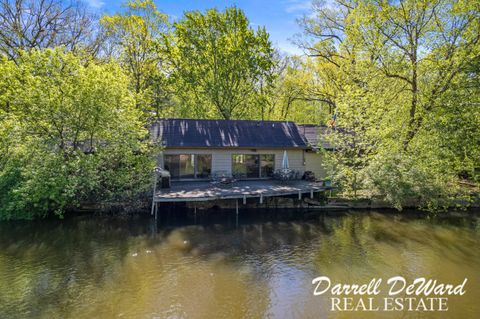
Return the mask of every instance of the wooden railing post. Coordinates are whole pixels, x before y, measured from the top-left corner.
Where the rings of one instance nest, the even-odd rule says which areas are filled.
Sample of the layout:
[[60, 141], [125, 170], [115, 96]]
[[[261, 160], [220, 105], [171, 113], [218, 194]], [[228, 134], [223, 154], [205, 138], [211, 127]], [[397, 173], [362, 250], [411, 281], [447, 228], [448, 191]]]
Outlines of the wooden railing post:
[[157, 186], [158, 180], [158, 173], [162, 170], [158, 167], [155, 167], [154, 170], [154, 181], [152, 199], [152, 204], [151, 215], [154, 215], [155, 210], [156, 206], [155, 199]]

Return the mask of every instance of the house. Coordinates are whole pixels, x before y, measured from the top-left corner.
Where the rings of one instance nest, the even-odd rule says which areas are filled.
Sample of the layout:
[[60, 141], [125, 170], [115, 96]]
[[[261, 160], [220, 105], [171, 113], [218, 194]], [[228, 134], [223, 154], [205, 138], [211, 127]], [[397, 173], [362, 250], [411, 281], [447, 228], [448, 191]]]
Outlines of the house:
[[281, 169], [285, 150], [288, 156], [289, 168], [298, 172], [301, 177], [306, 170], [314, 171], [319, 179], [323, 178], [325, 174], [321, 165], [321, 156], [315, 152], [320, 147], [331, 147], [318, 141], [321, 127], [313, 125], [298, 125], [294, 122], [282, 121], [232, 120], [159, 119], [151, 128], [151, 136], [162, 143], [163, 150], [159, 157], [159, 166], [169, 171], [172, 179], [183, 181], [208, 180], [214, 173], [222, 172], [242, 180], [257, 179], [270, 179], [276, 169]]
[[[316, 151], [322, 147], [331, 147], [315, 134], [321, 133], [324, 128], [312, 126], [300, 126], [293, 122], [280, 121], [229, 120], [161, 119], [150, 127], [151, 137], [163, 146], [158, 158], [158, 166], [168, 171], [174, 184], [166, 182], [168, 179], [162, 170], [156, 170], [152, 202], [152, 213], [157, 217], [158, 208], [160, 204], [182, 203], [196, 212], [197, 208], [204, 209], [212, 207], [235, 208], [238, 216], [239, 208], [254, 205], [265, 208], [276, 207], [309, 207], [320, 203], [315, 201], [315, 197], [333, 188], [329, 185], [308, 179], [300, 180], [304, 173], [309, 170], [324, 174], [321, 168], [322, 155]], [[288, 167], [295, 172], [295, 178], [289, 179], [292, 175], [290, 170], [287, 180], [283, 179], [284, 174], [279, 174], [280, 179], [272, 178], [276, 170], [283, 168], [284, 159], [288, 158]], [[236, 182], [232, 184], [230, 179], [224, 176], [233, 176]], [[324, 179], [325, 175], [316, 175], [317, 180]], [[161, 179], [161, 187], [157, 187], [159, 175]], [[211, 181], [211, 176], [222, 176]]]
[[322, 179], [326, 177], [327, 173], [324, 166], [324, 159], [321, 150], [333, 151], [335, 147], [324, 138], [329, 133], [330, 127], [317, 125], [313, 124], [299, 124], [297, 126], [300, 132], [305, 138], [308, 144], [308, 147], [305, 152], [305, 164], [306, 170], [314, 172], [316, 178]]

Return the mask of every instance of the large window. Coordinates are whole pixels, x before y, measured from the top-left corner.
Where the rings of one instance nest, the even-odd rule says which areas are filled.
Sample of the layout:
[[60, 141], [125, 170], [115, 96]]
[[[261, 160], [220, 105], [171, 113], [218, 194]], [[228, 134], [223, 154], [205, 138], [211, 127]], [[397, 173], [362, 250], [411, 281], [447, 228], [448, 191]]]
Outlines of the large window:
[[275, 158], [273, 154], [263, 154], [259, 155], [255, 154], [233, 154], [232, 157], [232, 174], [238, 178], [264, 178], [273, 176], [274, 166], [274, 160]]
[[272, 177], [274, 172], [274, 164], [275, 156], [272, 154], [262, 154], [264, 155], [260, 155], [260, 170], [261, 177]]
[[204, 178], [208, 178], [211, 173], [211, 168], [212, 156], [209, 154], [183, 154], [179, 155], [164, 155], [164, 168], [170, 172], [172, 179], [181, 179]]
[[197, 154], [199, 155], [195, 155], [196, 159], [196, 178], [209, 178], [211, 174], [212, 160], [212, 156], [208, 154]]

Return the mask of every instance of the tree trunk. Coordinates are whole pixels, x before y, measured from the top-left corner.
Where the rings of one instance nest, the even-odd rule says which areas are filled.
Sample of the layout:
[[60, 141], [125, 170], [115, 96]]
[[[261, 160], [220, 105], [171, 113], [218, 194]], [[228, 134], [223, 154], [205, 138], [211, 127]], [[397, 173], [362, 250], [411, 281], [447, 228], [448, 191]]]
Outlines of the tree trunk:
[[409, 114], [408, 130], [404, 144], [404, 149], [407, 150], [409, 144], [414, 137], [418, 129], [417, 125], [416, 116], [418, 100], [418, 83], [417, 66], [418, 68], [417, 61], [417, 54], [415, 48], [414, 51], [411, 55], [412, 74], [411, 83], [411, 87], [412, 95]]

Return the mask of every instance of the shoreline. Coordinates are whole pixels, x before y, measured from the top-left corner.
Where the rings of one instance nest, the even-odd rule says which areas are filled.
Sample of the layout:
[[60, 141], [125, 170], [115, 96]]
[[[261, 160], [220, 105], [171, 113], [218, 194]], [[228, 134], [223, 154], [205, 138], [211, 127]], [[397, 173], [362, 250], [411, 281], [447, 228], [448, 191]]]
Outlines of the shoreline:
[[[318, 198], [312, 199], [307, 196], [301, 199], [296, 196], [287, 197], [266, 197], [261, 204], [254, 198], [248, 199], [246, 204], [239, 202], [239, 213], [249, 211], [267, 215], [279, 211], [312, 212], [338, 213], [347, 212], [366, 212], [371, 211], [384, 214], [407, 214], [414, 211], [416, 215], [435, 215], [459, 213], [468, 213], [480, 211], [480, 198], [468, 205], [461, 203], [457, 206], [453, 205], [446, 209], [439, 209], [435, 211], [423, 210], [412, 204], [399, 210], [383, 201], [372, 199], [356, 199], [340, 197], [324, 198]], [[0, 220], [0, 222], [19, 221], [61, 220], [77, 216], [98, 216], [127, 218], [136, 216], [141, 217], [151, 216], [151, 201], [147, 196], [133, 201], [124, 201], [97, 203], [93, 202], [80, 203], [79, 207], [67, 209], [62, 218], [52, 214], [43, 218], [29, 219], [18, 219]], [[220, 212], [226, 212], [235, 214], [236, 206], [236, 201], [223, 199], [200, 202], [163, 203], [159, 209], [159, 215], [170, 215], [181, 214], [203, 216], [216, 215]]]
[[[426, 210], [424, 211], [420, 209], [414, 204], [406, 206], [399, 210], [384, 201], [372, 199], [352, 199], [339, 197], [321, 200], [306, 198], [299, 199], [292, 196], [290, 197], [273, 197], [267, 198], [260, 204], [256, 199], [249, 199], [246, 204], [240, 204], [239, 210], [243, 211], [247, 210], [258, 211], [290, 210], [311, 211], [365, 211], [374, 210], [387, 211], [397, 213], [414, 210], [423, 212], [426, 214], [433, 213]], [[83, 205], [79, 208], [68, 210], [65, 216], [69, 216], [79, 214], [114, 215], [150, 215], [151, 209], [151, 204], [147, 201], [139, 201], [134, 204], [130, 202], [102, 203], [90, 203]], [[188, 211], [206, 214], [219, 211], [234, 211], [236, 207], [236, 200], [211, 200], [213, 201], [195, 202], [187, 202], [163, 204], [159, 209], [171, 213], [178, 211]], [[438, 210], [439, 213], [463, 212], [480, 209], [480, 199], [468, 205], [465, 204], [458, 206], [453, 205], [444, 210]]]

